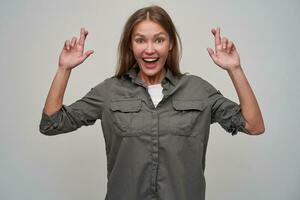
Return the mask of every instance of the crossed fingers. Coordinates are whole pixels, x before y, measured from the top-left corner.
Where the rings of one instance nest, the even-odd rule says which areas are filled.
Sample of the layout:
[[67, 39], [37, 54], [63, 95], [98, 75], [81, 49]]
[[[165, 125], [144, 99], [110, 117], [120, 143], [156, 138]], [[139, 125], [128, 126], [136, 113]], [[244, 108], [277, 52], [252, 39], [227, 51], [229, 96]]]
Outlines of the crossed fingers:
[[78, 41], [77, 40], [77, 39], [74, 35], [71, 40], [67, 40], [66, 39], [65, 44], [64, 46], [65, 50], [69, 50], [73, 48], [77, 45], [78, 45], [78, 47], [83, 49], [84, 47], [85, 40], [88, 34], [88, 31], [83, 28], [81, 28], [80, 33], [80, 37]]
[[228, 38], [226, 37], [222, 37], [221, 39], [220, 33], [220, 29], [218, 26], [217, 28], [213, 28], [211, 31], [215, 38], [215, 50], [216, 52], [221, 51], [226, 51], [227, 53], [231, 53], [231, 51], [235, 49], [233, 42], [228, 40]]

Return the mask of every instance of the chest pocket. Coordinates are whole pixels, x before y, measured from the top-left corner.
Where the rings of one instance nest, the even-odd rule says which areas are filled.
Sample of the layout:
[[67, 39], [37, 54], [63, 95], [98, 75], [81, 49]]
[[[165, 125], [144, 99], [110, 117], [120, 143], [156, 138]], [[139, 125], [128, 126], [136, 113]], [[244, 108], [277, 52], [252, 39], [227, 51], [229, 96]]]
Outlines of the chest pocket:
[[111, 102], [110, 108], [112, 112], [112, 119], [116, 133], [122, 136], [137, 136], [141, 135], [143, 130], [144, 124], [144, 119], [143, 114], [141, 111], [142, 103], [141, 99], [133, 98], [128, 98], [124, 99], [113, 99]]
[[201, 123], [205, 122], [205, 120], [199, 120], [197, 119], [205, 117], [203, 112], [207, 106], [208, 104], [207, 100], [203, 99], [173, 99], [172, 102], [172, 106], [174, 110], [173, 110], [170, 118], [169, 119], [169, 128], [172, 133], [172, 134], [184, 136], [193, 136], [197, 134], [200, 130], [195, 129], [195, 127], [201, 127], [201, 124], [197, 124], [198, 122]]

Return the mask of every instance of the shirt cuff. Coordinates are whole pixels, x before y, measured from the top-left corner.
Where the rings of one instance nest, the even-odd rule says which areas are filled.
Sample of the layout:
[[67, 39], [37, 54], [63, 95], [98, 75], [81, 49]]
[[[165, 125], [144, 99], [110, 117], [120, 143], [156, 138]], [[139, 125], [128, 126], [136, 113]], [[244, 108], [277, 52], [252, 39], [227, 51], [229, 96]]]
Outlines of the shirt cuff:
[[59, 117], [61, 110], [61, 109], [56, 112], [50, 115], [45, 114], [43, 111], [42, 116], [40, 123], [40, 127], [39, 125], [40, 131], [41, 133], [45, 133], [50, 130], [52, 130], [58, 127]]
[[251, 133], [245, 128], [246, 121], [242, 114], [243, 113], [239, 113], [235, 115], [234, 115], [231, 120], [231, 126], [229, 131], [233, 136], [237, 134], [239, 132], [243, 132], [249, 134]]

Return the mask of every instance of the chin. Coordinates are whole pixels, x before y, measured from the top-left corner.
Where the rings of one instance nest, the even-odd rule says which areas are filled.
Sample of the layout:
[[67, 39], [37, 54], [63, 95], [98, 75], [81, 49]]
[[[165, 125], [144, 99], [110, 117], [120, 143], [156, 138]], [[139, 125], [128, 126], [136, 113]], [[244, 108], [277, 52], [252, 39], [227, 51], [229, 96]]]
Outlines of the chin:
[[143, 69], [141, 70], [144, 75], [150, 76], [154, 76], [160, 72], [157, 70], [151, 70], [147, 69], [145, 70]]
[[163, 70], [161, 69], [155, 68], [151, 69], [147, 69], [146, 67], [141, 67], [140, 69], [143, 74], [150, 77], [157, 75]]

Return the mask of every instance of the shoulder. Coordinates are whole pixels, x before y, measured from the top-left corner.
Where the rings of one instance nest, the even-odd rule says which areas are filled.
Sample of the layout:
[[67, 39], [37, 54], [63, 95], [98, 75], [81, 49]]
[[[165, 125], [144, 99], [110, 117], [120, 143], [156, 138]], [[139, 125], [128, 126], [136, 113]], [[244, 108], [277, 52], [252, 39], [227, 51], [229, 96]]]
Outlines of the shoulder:
[[113, 76], [108, 78], [107, 78], [103, 80], [103, 81], [99, 83], [94, 87], [97, 91], [97, 92], [101, 93], [109, 93], [113, 94], [114, 93], [118, 93], [123, 91], [123, 92], [131, 89], [132, 88], [132, 84], [131, 81], [130, 81], [125, 78], [118, 78]]
[[99, 89], [104, 87], [108, 87], [116, 84], [121, 84], [122, 80], [118, 78], [114, 77], [111, 77], [107, 78], [97, 84], [96, 84], [94, 88], [98, 88]]
[[208, 95], [217, 91], [217, 90], [210, 82], [203, 78], [197, 75], [194, 75], [189, 73], [185, 73], [182, 77], [181, 80], [183, 83], [183, 84], [187, 85], [187, 87], [192, 89], [193, 87], [196, 90], [200, 90], [202, 92], [208, 93]]

